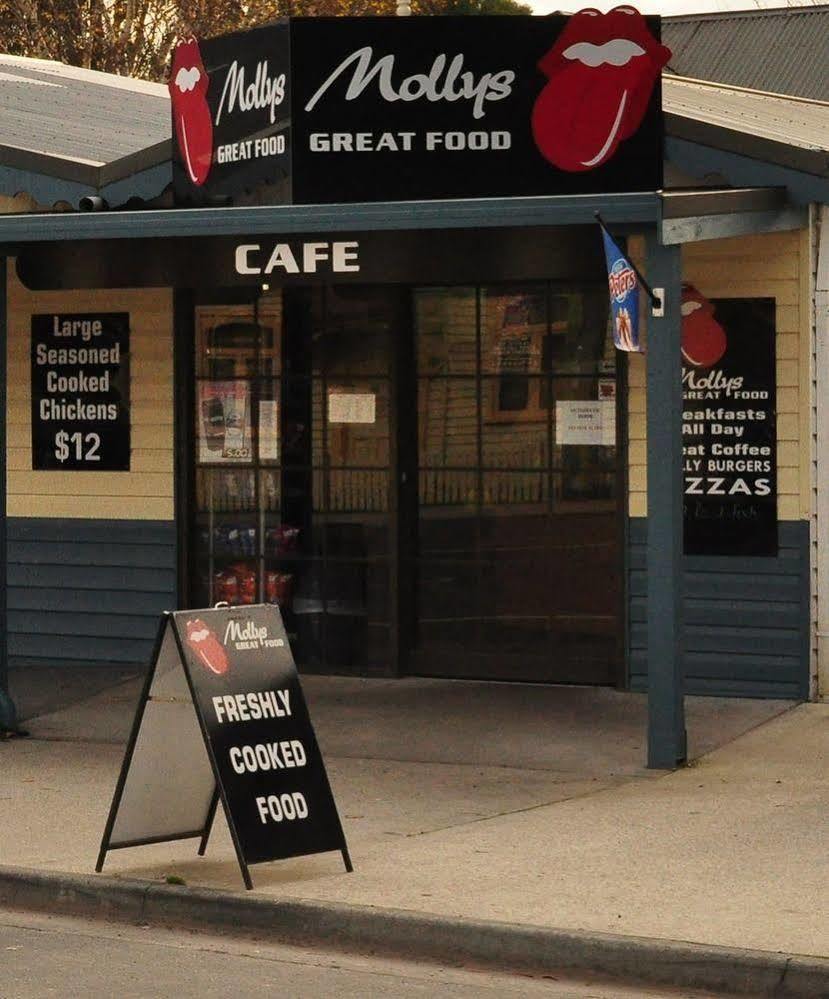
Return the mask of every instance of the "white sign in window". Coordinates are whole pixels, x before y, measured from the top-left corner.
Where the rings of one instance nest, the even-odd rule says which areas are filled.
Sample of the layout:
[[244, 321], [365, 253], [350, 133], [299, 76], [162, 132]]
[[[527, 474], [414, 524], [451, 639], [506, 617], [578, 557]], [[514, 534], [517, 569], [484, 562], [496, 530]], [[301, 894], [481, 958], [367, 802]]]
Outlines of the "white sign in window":
[[261, 399], [259, 403], [259, 452], [260, 460], [267, 461], [278, 461], [278, 444], [279, 440], [278, 419], [278, 400]]
[[[556, 402], [556, 443], [560, 445], [606, 445], [608, 441], [604, 425], [606, 418], [607, 404], [599, 401], [564, 400]], [[614, 419], [613, 440], [615, 444], [615, 408], [613, 414]]]
[[328, 396], [328, 418], [330, 423], [351, 424], [374, 424], [376, 420], [376, 397], [374, 393], [352, 393], [330, 392]]

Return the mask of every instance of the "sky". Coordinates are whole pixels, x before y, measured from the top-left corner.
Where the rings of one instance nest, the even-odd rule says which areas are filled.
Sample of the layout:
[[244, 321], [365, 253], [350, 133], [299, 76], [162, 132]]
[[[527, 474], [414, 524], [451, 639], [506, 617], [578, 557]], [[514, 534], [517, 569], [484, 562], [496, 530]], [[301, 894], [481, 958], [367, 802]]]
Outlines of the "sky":
[[[822, 0], [818, 3], [813, 0], [769, 0], [630, 0], [630, 5], [635, 7], [643, 13], [669, 15], [764, 8], [777, 8], [789, 6], [823, 6], [827, 0]], [[607, 11], [628, 0], [526, 0], [536, 14], [543, 14], [558, 10], [573, 11], [586, 7]]]

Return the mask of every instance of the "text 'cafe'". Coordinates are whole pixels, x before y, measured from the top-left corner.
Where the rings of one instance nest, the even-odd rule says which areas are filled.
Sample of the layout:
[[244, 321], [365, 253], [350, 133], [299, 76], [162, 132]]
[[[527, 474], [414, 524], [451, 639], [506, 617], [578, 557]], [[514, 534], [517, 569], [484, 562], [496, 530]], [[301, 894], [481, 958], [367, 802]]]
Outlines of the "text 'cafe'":
[[[170, 73], [174, 205], [83, 216], [86, 233], [64, 230], [18, 246], [7, 284], [11, 335], [29, 343], [19, 374], [31, 387], [31, 407], [9, 427], [11, 447], [30, 450], [26, 479], [51, 493], [51, 527], [36, 506], [10, 521], [10, 530], [47, 531], [60, 519], [66, 540], [99, 552], [113, 536], [142, 549], [126, 599], [147, 603], [146, 636], [134, 620], [126, 640], [141, 651], [152, 638], [155, 609], [266, 602], [279, 605], [299, 669], [360, 675], [424, 675], [644, 687], [648, 658], [647, 560], [665, 548], [648, 537], [649, 516], [682, 541], [687, 605], [686, 680], [689, 691], [799, 697], [806, 691], [808, 606], [797, 611], [795, 652], [776, 669], [711, 638], [713, 627], [740, 611], [760, 579], [771, 604], [792, 598], [774, 589], [784, 559], [807, 557], [808, 533], [781, 462], [777, 340], [781, 303], [751, 275], [799, 245], [800, 232], [750, 234], [680, 243], [663, 237], [677, 208], [664, 182], [661, 73], [671, 53], [660, 43], [660, 21], [623, 6], [606, 15], [283, 20], [253, 31], [178, 45]], [[635, 315], [612, 307], [598, 213], [616, 243], [647, 279]], [[694, 215], [740, 199], [740, 192], [699, 188]], [[681, 335], [682, 350], [660, 375], [660, 345]], [[74, 658], [73, 647], [57, 637], [37, 655]], [[87, 587], [88, 612], [113, 598]], [[681, 462], [685, 481], [656, 488]]]

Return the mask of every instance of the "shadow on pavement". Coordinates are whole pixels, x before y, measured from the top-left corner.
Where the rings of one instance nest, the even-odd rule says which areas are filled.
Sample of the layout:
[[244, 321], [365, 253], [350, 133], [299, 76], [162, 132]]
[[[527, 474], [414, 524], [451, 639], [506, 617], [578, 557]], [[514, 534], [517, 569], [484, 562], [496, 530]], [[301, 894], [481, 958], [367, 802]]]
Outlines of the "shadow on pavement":
[[17, 709], [18, 716], [21, 721], [63, 710], [88, 699], [112, 687], [118, 686], [131, 679], [145, 676], [146, 666], [115, 664], [103, 664], [91, 666], [22, 666], [9, 668], [9, 691]]
[[[647, 711], [646, 695], [607, 688], [520, 684], [414, 678], [374, 679], [311, 675], [301, 679], [322, 750], [327, 757], [421, 763], [515, 768], [588, 777], [646, 776], [657, 772], [645, 770]], [[34, 738], [121, 744], [128, 739], [145, 672], [123, 667], [88, 667], [84, 669], [16, 670], [14, 686], [20, 712]], [[690, 758], [699, 758], [792, 707], [792, 702], [727, 698], [686, 697], [686, 715]]]

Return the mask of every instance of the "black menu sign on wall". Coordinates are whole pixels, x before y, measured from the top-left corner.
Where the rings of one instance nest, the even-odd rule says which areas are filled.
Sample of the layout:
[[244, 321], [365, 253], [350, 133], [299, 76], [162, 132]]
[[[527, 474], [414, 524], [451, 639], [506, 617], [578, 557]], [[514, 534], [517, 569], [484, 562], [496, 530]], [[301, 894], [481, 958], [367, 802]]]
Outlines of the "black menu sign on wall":
[[770, 298], [708, 300], [692, 286], [684, 286], [682, 300], [684, 515], [684, 550], [687, 555], [777, 556], [778, 550], [777, 530], [775, 300]]
[[96, 870], [101, 871], [107, 850], [177, 839], [200, 838], [199, 855], [204, 852], [217, 805], [221, 799], [246, 886], [252, 888], [248, 865], [277, 859], [340, 850], [347, 870], [352, 869], [345, 838], [278, 609], [271, 604], [244, 607], [181, 611], [163, 617], [152, 667], [139, 706], [103, 838]]
[[58, 314], [34, 314], [31, 323], [32, 466], [33, 470], [126, 471], [130, 470], [129, 351], [129, 313]]

